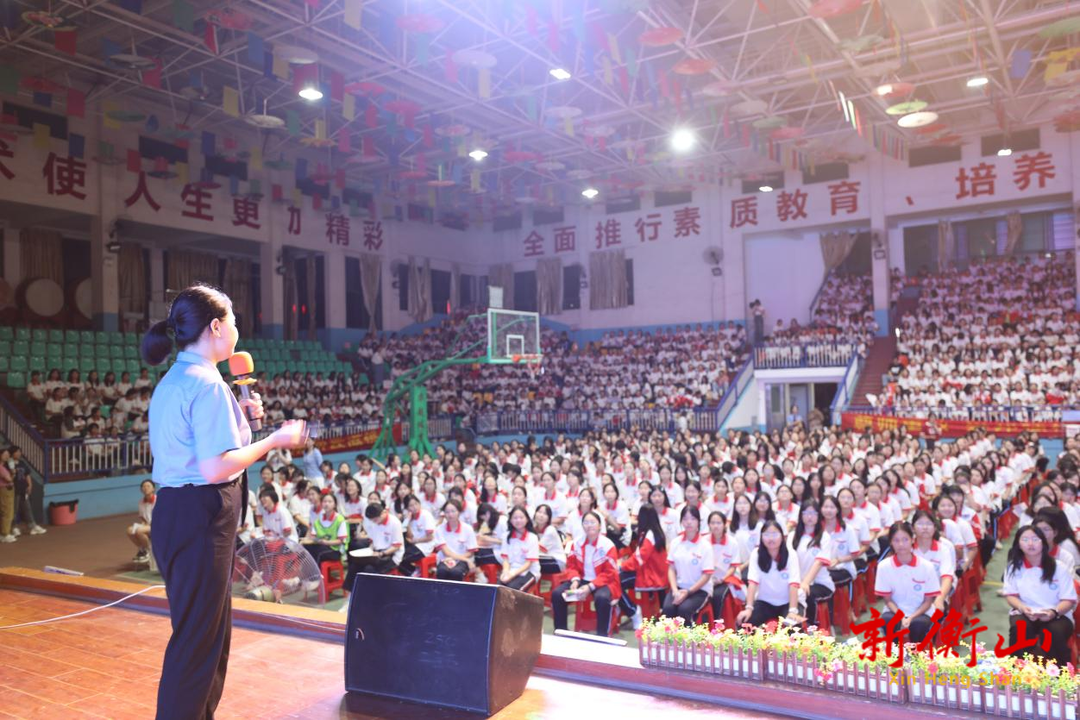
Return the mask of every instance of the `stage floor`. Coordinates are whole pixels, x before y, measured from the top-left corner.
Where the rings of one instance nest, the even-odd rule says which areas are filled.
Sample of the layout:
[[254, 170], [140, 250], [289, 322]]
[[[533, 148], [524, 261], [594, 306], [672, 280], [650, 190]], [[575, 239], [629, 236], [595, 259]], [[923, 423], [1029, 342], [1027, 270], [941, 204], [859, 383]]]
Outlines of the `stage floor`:
[[[40, 626], [0, 631], [0, 718], [99, 718], [144, 720], [153, 716], [159, 666], [169, 634], [168, 617], [118, 607], [99, 610], [87, 616]], [[308, 720], [329, 718], [474, 718], [479, 716], [348, 694], [343, 690], [342, 645], [234, 627], [229, 676], [216, 718], [301, 718]], [[656, 697], [533, 676], [524, 695], [494, 718], [617, 717], [621, 720], [659, 716], [769, 718], [780, 716], [731, 710], [706, 703]], [[95, 604], [0, 588], [0, 627], [89, 610]]]

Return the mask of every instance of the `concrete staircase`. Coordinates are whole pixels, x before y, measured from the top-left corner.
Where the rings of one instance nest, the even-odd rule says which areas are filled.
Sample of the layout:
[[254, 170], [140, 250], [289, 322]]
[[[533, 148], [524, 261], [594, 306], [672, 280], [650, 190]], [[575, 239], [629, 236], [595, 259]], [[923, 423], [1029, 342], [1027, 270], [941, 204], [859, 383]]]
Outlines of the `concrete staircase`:
[[[877, 338], [869, 352], [851, 400], [850, 404], [856, 406], [870, 405], [865, 395], [872, 394], [880, 397], [883, 389], [882, 376], [886, 374], [898, 347], [894, 328], [884, 337]], [[893, 315], [897, 324], [908, 314], [914, 312], [918, 305], [919, 291], [918, 287], [909, 287], [904, 289], [896, 304]]]

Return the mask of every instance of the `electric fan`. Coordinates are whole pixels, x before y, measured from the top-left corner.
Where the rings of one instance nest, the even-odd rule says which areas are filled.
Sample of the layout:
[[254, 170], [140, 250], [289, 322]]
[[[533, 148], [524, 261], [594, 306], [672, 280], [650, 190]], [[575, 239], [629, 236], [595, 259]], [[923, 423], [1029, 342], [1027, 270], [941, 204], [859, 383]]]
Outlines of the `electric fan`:
[[279, 538], [258, 538], [245, 545], [237, 552], [233, 575], [234, 595], [262, 601], [294, 604], [305, 600], [314, 594], [322, 605], [326, 599], [324, 584], [317, 563], [302, 545], [292, 540]]

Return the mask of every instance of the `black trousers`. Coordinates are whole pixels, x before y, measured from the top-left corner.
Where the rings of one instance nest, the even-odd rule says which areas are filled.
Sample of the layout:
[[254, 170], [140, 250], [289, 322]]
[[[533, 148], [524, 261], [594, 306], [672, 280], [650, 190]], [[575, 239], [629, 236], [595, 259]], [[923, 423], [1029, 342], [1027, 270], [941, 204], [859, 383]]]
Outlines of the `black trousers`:
[[[596, 634], [607, 638], [611, 622], [612, 602], [610, 590], [606, 587], [598, 587], [591, 597], [594, 603], [597, 619]], [[553, 590], [551, 598], [555, 629], [567, 630], [568, 620], [568, 603], [562, 597], [563, 593], [569, 590], [571, 586], [570, 581], [565, 581]], [[583, 587], [586, 583], [583, 579], [578, 585]]]
[[[376, 557], [358, 558], [348, 556], [348, 565], [344, 589], [351, 594], [357, 573], [382, 574], [387, 574], [397, 568], [392, 557], [374, 558]], [[370, 547], [372, 543], [370, 538], [357, 539], [350, 541], [349, 550]]]
[[[1020, 656], [1027, 654], [1053, 661], [1060, 667], [1065, 667], [1071, 660], [1071, 654], [1068, 646], [1069, 638], [1073, 631], [1073, 624], [1065, 617], [1061, 617], [1049, 622], [1036, 622], [1029, 620], [1024, 616], [1010, 616], [1009, 644], [1014, 647], [1018, 640], [1018, 627], [1017, 622], [1021, 619], [1025, 621], [1024, 638], [1028, 640], [1036, 639], [1036, 645], [1018, 651], [1014, 654]], [[1046, 651], [1042, 651], [1043, 629], [1049, 630], [1051, 638], [1050, 649]]]
[[[912, 618], [908, 630], [908, 634], [905, 642], [917, 643], [922, 641], [932, 628], [932, 619], [928, 616], [924, 614]], [[886, 625], [891, 621], [895, 614], [890, 611], [886, 611], [880, 614]], [[1012, 635], [1012, 629], [1009, 634]]]
[[499, 584], [524, 592], [528, 591], [537, 580], [535, 576], [528, 572], [525, 572], [515, 577], [508, 582], [504, 583], [500, 580]]
[[320, 544], [304, 544], [303, 546], [315, 560], [318, 565], [325, 561], [341, 560], [341, 555], [339, 547]]
[[818, 603], [829, 600], [833, 595], [833, 591], [822, 585], [814, 583], [810, 587], [810, 591], [806, 599], [807, 601], [806, 616], [808, 625], [817, 625], [817, 613]]
[[750, 617], [747, 622], [755, 627], [763, 625], [771, 621], [786, 617], [790, 609], [790, 604], [774, 605], [765, 602], [759, 599], [755, 603]]
[[456, 561], [451, 568], [445, 560], [437, 564], [436, 571], [436, 578], [442, 580], [447, 580], [464, 581], [469, 571], [469, 564], [461, 561]]
[[674, 601], [674, 596], [670, 594], [665, 598], [662, 609], [662, 614], [666, 617], [672, 618], [679, 617], [683, 619], [686, 626], [693, 625], [698, 614], [709, 601], [709, 594], [704, 590], [699, 590], [690, 594], [681, 602], [676, 605]]
[[411, 576], [416, 569], [417, 564], [424, 559], [425, 555], [417, 546], [410, 542], [406, 541], [404, 553], [402, 561], [399, 567], [400, 572], [406, 576]]
[[164, 487], [159, 491], [151, 533], [152, 548], [165, 584], [169, 602], [172, 634], [166, 648], [158, 692], [157, 719], [197, 720], [213, 717], [224, 687], [231, 637], [231, 584], [236, 548], [236, 529], [246, 497], [241, 497], [240, 482], [177, 488]]

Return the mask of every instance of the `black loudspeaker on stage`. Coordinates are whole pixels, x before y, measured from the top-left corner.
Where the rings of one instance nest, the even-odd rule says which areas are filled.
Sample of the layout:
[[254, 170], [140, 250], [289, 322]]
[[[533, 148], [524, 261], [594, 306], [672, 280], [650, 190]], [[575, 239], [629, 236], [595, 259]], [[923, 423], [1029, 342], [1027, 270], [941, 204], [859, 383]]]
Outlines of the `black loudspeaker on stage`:
[[348, 690], [493, 715], [521, 695], [540, 653], [544, 602], [538, 597], [500, 586], [360, 573], [356, 578], [349, 609], [345, 655], [345, 685]]

